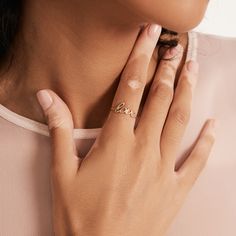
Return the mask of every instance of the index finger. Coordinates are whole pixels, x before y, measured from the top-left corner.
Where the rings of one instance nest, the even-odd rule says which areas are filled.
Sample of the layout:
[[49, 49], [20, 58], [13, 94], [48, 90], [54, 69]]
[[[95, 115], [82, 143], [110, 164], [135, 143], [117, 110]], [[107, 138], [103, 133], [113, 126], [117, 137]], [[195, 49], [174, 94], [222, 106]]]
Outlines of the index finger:
[[104, 130], [106, 127], [106, 132], [111, 135], [115, 133], [120, 132], [123, 134], [128, 132], [133, 134], [135, 122], [135, 118], [131, 118], [137, 115], [140, 104], [144, 90], [147, 80], [147, 74], [150, 61], [159, 38], [161, 33], [161, 26], [154, 24], [152, 24], [145, 27], [145, 28], [137, 40], [133, 50], [127, 63], [121, 76], [121, 79], [117, 91], [113, 100], [112, 108], [122, 111], [119, 114], [111, 110], [106, 121], [103, 127]]

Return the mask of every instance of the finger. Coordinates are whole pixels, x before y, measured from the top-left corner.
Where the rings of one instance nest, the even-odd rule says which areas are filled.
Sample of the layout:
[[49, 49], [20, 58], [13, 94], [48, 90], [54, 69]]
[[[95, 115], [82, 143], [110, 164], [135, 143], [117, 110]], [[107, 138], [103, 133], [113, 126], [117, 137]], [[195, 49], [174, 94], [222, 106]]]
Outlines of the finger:
[[[117, 106], [120, 103], [125, 103], [123, 107], [118, 108], [118, 110], [125, 111], [129, 113], [131, 109], [137, 115], [138, 110], [146, 83], [147, 77], [148, 67], [161, 32], [161, 27], [157, 25], [153, 24], [146, 27], [138, 38], [136, 43], [127, 63], [121, 76], [120, 82], [112, 104], [112, 108]], [[135, 119], [126, 114], [110, 111], [110, 112], [103, 128], [111, 135], [115, 133], [121, 132], [122, 134], [133, 133], [135, 123]], [[124, 107], [128, 108], [126, 110]]]
[[184, 134], [186, 128], [188, 124], [190, 117], [192, 102], [193, 92], [196, 82], [198, 74], [198, 63], [193, 61], [188, 61], [184, 66], [181, 73], [174, 96], [174, 98], [170, 109], [168, 115], [165, 125], [162, 132], [161, 139], [161, 152], [163, 161], [170, 165], [169, 168], [174, 168], [176, 155]]
[[135, 131], [136, 136], [140, 136], [140, 139], [148, 139], [147, 143], [152, 144], [156, 147], [160, 140], [162, 130], [170, 107], [173, 98], [174, 90], [174, 83], [177, 70], [183, 55], [183, 46], [179, 45], [174, 48], [168, 49], [165, 55], [161, 61], [159, 65], [153, 81], [141, 115], [139, 122]]
[[76, 156], [76, 149], [73, 137], [73, 122], [71, 114], [68, 108], [61, 98], [55, 93], [51, 90], [47, 89], [48, 90], [41, 90], [37, 92], [37, 98], [42, 108], [47, 121], [50, 133], [52, 146], [52, 169], [58, 171], [64, 171], [69, 174], [77, 170], [78, 164], [78, 160], [79, 160]]
[[185, 160], [176, 173], [182, 186], [185, 188], [189, 189], [195, 182], [204, 168], [205, 167], [210, 155], [213, 145], [215, 141], [215, 121], [214, 119], [212, 120], [208, 120], [198, 138], [196, 143], [187, 159]]

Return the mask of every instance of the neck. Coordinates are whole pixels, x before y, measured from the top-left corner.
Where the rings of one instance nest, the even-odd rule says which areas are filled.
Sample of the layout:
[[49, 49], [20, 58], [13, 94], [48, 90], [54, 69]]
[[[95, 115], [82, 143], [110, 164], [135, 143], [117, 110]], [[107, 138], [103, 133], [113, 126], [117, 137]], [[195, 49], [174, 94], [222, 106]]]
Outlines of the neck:
[[[73, 116], [75, 128], [92, 128], [101, 127], [105, 118], [108, 113], [119, 82], [119, 76], [128, 58], [139, 33], [142, 21], [134, 16], [131, 20], [130, 15], [127, 11], [127, 19], [125, 9], [119, 9], [120, 5], [112, 6], [109, 2], [103, 5], [98, 2], [96, 6], [88, 1], [77, 1], [77, 6], [71, 6], [65, 1], [45, 1], [33, 1], [25, 7], [22, 22], [22, 30], [19, 36], [19, 45], [22, 45], [15, 52], [15, 58], [9, 74], [9, 85], [6, 90], [8, 95], [4, 94], [3, 104], [18, 113], [27, 117], [46, 124], [46, 121], [36, 99], [35, 94], [38, 90], [46, 88], [52, 89], [55, 92], [62, 98], [69, 108]], [[111, 9], [116, 9], [116, 12], [122, 12], [122, 14], [115, 15]]]

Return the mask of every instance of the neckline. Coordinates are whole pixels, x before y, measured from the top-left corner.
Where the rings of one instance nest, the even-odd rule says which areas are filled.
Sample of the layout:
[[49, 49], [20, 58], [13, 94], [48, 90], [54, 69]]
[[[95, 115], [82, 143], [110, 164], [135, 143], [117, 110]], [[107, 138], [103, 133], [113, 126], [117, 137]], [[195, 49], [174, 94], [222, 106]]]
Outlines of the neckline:
[[[16, 125], [26, 129], [45, 136], [50, 136], [48, 126], [45, 124], [28, 118], [18, 114], [9, 109], [1, 104], [0, 105], [0, 117], [2, 117], [6, 120]], [[75, 128], [73, 131], [73, 135], [75, 139], [93, 139], [97, 137], [100, 132], [102, 128], [103, 127], [99, 127], [97, 128], [87, 128], [89, 129], [81, 128]], [[188, 44], [186, 60], [184, 61], [195, 60], [196, 60], [197, 54], [197, 43], [198, 45], [197, 37], [197, 33], [193, 31], [189, 31], [191, 32], [188, 32]]]

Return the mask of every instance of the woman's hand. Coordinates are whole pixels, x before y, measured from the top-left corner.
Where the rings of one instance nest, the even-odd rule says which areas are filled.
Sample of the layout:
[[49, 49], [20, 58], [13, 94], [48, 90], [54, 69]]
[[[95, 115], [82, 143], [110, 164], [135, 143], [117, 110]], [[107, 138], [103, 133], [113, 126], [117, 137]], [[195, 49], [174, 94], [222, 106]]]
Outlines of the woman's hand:
[[[151, 86], [147, 99], [137, 126], [135, 126], [135, 119], [126, 114], [119, 114], [113, 111], [110, 112], [100, 134], [89, 152], [83, 160], [78, 158], [73, 135], [73, 123], [71, 114], [65, 103], [52, 90], [47, 90], [50, 96], [42, 92], [37, 94], [48, 121], [52, 143], [52, 158], [51, 173], [53, 205], [53, 216], [55, 235], [60, 236], [78, 235], [83, 236], [149, 236], [164, 235], [206, 163], [214, 142], [214, 120], [207, 121], [199, 137], [186, 160], [176, 171], [175, 166], [176, 156], [182, 138], [190, 117], [192, 96], [197, 77], [197, 62], [189, 61], [184, 67], [179, 78], [178, 85], [174, 94], [174, 82], [176, 71], [183, 53], [181, 47], [166, 51], [165, 58], [176, 56], [173, 60], [161, 60]], [[148, 67], [160, 33], [157, 27], [153, 25], [145, 28], [139, 37], [121, 77], [120, 83], [113, 101], [113, 108], [120, 102], [125, 102], [125, 106], [137, 113], [146, 83]]]

